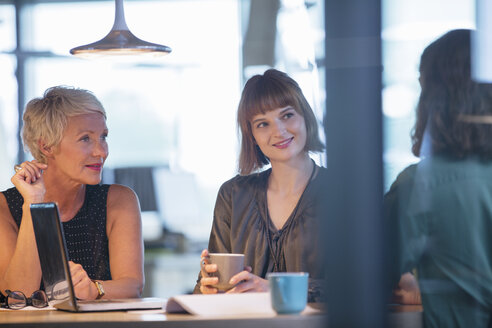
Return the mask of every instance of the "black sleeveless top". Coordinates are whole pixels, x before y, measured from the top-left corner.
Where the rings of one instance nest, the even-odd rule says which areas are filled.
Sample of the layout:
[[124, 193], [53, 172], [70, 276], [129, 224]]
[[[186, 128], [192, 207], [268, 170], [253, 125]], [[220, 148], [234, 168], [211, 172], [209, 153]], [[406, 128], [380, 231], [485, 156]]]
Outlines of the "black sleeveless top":
[[[111, 280], [109, 260], [108, 238], [106, 233], [107, 201], [107, 196], [110, 185], [86, 185], [86, 191], [83, 205], [76, 215], [70, 221], [62, 223], [66, 242], [69, 260], [81, 265], [91, 279], [104, 280]], [[20, 227], [22, 216], [22, 212], [23, 198], [15, 187], [3, 192], [8, 204], [11, 213], [18, 227]]]

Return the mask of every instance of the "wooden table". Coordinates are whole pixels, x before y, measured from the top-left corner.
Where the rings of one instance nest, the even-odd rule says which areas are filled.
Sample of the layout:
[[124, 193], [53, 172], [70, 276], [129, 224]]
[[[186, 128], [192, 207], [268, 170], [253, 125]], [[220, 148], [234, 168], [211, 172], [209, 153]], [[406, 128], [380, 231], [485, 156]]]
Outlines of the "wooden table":
[[[18, 328], [25, 327], [94, 328], [100, 327], [107, 328], [150, 328], [157, 327], [180, 328], [203, 328], [207, 327], [220, 328], [259, 328], [263, 327], [276, 328], [316, 328], [327, 327], [326, 315], [321, 313], [297, 315], [262, 315], [207, 317], [182, 314], [167, 314], [162, 311], [146, 311], [73, 313], [51, 310], [32, 311], [0, 311], [0, 327], [14, 327]], [[389, 307], [388, 328], [422, 328], [422, 306], [394, 305]]]
[[100, 327], [109, 328], [125, 328], [176, 327], [183, 328], [190, 327], [237, 328], [250, 327], [259, 328], [263, 327], [280, 328], [286, 328], [311, 327], [316, 328], [326, 327], [325, 316], [321, 314], [297, 315], [285, 315], [235, 316], [207, 317], [182, 314], [172, 314], [158, 313], [154, 311], [73, 313], [58, 311], [0, 311], [0, 327], [27, 327], [92, 328]]

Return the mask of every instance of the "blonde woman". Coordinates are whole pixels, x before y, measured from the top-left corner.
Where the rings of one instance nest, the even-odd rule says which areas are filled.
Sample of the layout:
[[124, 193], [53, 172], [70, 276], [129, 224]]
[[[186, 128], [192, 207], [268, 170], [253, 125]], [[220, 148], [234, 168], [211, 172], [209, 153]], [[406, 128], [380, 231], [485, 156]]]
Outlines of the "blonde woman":
[[101, 173], [108, 154], [106, 115], [104, 108], [97, 98], [89, 91], [70, 87], [54, 87], [47, 90], [42, 97], [31, 100], [27, 105], [23, 117], [24, 125], [22, 135], [25, 146], [31, 153], [35, 160], [21, 162], [11, 180], [15, 187], [0, 193], [0, 238], [2, 245], [0, 256], [0, 292], [8, 289], [22, 292], [27, 295], [40, 288], [42, 277], [30, 212], [30, 204], [42, 202], [56, 202], [59, 208], [69, 255], [71, 273], [77, 299], [140, 297], [144, 285], [143, 265], [143, 244], [141, 234], [141, 220], [138, 200], [132, 189], [119, 185], [101, 185]]

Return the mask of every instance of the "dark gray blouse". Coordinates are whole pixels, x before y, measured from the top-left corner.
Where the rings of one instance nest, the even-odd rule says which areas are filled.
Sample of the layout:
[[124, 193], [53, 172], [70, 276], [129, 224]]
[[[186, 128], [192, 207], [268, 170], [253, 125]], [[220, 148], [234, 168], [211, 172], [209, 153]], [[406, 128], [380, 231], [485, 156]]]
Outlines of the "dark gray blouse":
[[[327, 169], [317, 166], [314, 177], [308, 184], [296, 207], [280, 231], [276, 229], [269, 216], [267, 204], [267, 184], [271, 169], [246, 176], [237, 176], [224, 183], [219, 190], [215, 206], [213, 224], [208, 247], [209, 252], [232, 253], [241, 253], [245, 255], [245, 265], [252, 266], [252, 273], [265, 279], [267, 272], [308, 272], [310, 277], [309, 290], [309, 302], [321, 301], [325, 276], [324, 264], [319, 235], [322, 216], [318, 210], [320, 198]], [[200, 275], [195, 288], [195, 293], [199, 293]]]

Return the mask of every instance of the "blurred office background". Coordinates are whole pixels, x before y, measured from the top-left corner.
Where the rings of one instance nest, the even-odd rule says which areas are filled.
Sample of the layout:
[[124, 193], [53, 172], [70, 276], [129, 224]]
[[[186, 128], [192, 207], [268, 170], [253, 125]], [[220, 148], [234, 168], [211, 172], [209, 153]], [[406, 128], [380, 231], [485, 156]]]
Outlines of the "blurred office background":
[[[130, 31], [144, 40], [170, 46], [173, 50], [170, 55], [159, 58], [118, 59], [89, 61], [69, 56], [68, 49], [98, 40], [107, 34], [114, 22], [114, 2], [105, 0], [70, 1], [54, 0], [0, 0], [0, 154], [0, 190], [9, 188], [14, 164], [31, 157], [23, 151], [19, 136], [20, 113], [28, 100], [41, 95], [46, 88], [55, 85], [71, 85], [92, 90], [103, 103], [108, 113], [110, 155], [104, 170], [104, 181], [131, 185], [139, 195], [142, 207], [146, 256], [146, 295], [164, 297], [192, 291], [199, 269], [199, 253], [207, 244], [216, 194], [221, 183], [235, 175], [238, 144], [235, 116], [242, 86], [249, 77], [271, 66], [283, 70], [298, 81], [322, 124], [325, 109], [324, 58], [324, 0], [125, 0], [125, 15]], [[473, 0], [382, 0], [384, 151], [384, 185], [386, 191], [398, 172], [417, 160], [410, 153], [410, 135], [419, 88], [418, 81], [419, 57], [425, 45], [449, 29], [475, 27], [475, 6]], [[314, 158], [324, 166], [324, 155]]]

